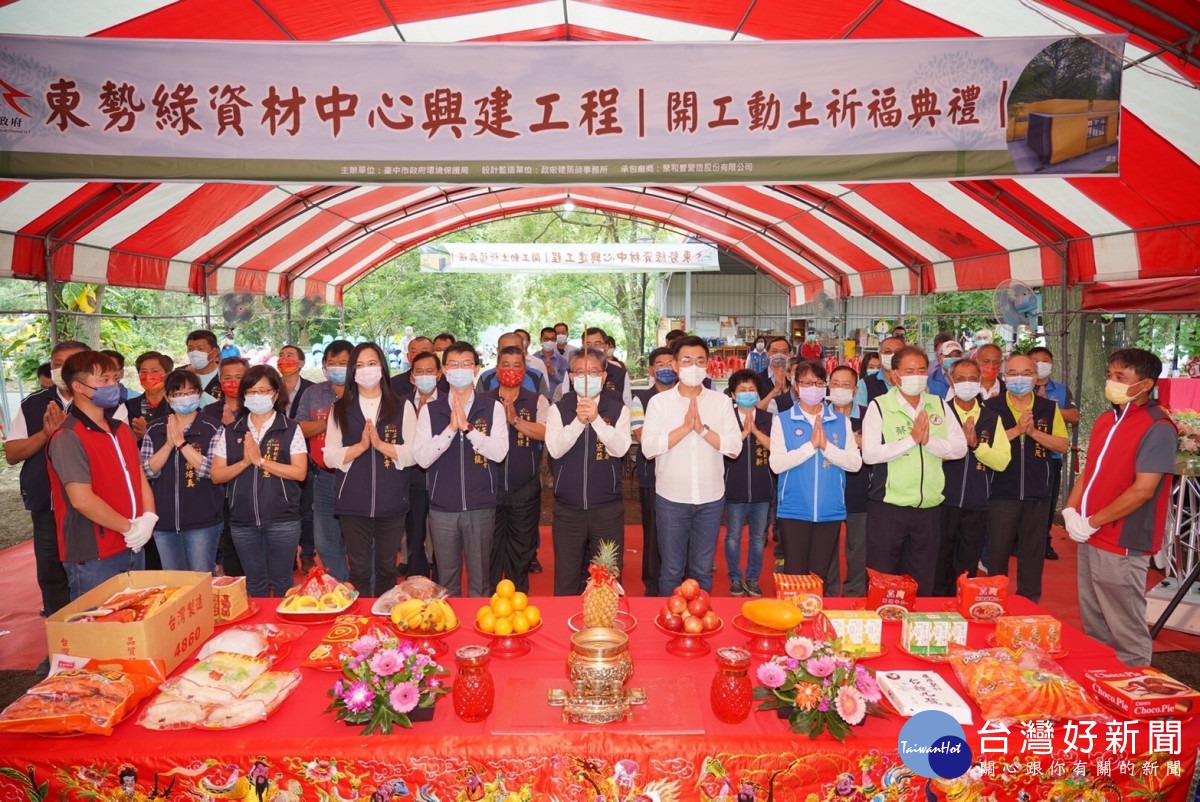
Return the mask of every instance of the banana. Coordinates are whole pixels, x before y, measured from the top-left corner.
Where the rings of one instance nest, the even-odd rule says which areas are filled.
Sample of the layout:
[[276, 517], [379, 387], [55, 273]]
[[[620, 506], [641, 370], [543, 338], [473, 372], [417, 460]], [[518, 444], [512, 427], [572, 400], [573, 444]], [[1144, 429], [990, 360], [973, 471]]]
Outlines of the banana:
[[405, 629], [422, 629], [423, 615], [424, 615], [422, 610], [418, 610], [407, 617], [404, 622]]
[[442, 599], [436, 599], [435, 601], [442, 611], [446, 630], [454, 629], [458, 625], [458, 621], [457, 617], [449, 603]]

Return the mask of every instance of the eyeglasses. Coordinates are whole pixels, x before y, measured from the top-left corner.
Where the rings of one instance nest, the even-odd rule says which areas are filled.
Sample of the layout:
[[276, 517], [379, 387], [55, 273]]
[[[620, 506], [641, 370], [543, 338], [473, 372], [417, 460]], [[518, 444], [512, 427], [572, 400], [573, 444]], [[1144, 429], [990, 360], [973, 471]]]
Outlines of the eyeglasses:
[[270, 396], [276, 392], [272, 389], [261, 389], [253, 388], [245, 391], [245, 396]]
[[703, 357], [692, 359], [694, 358], [684, 358], [676, 360], [679, 367], [687, 367], [695, 365], [695, 366], [704, 367], [707, 365], [707, 358]]
[[803, 388], [811, 388], [818, 387], [822, 388], [826, 387], [826, 383], [819, 381], [795, 381], [796, 385]]
[[605, 377], [606, 373], [602, 371], [597, 372], [589, 371], [585, 373], [577, 371], [572, 371], [573, 375], [578, 376], [586, 376], [594, 378], [600, 378]]
[[475, 369], [475, 362], [457, 361], [454, 362], [446, 362], [444, 367], [448, 369]]

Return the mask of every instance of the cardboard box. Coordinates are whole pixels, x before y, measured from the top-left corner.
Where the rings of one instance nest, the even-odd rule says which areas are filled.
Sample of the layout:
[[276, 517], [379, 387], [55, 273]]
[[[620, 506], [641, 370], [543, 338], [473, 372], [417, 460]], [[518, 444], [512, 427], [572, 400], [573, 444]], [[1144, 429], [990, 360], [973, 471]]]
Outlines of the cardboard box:
[[[206, 573], [179, 571], [133, 571], [112, 578], [47, 618], [47, 635], [49, 652], [103, 659], [137, 658], [163, 659], [167, 673], [171, 672], [196, 650], [212, 635], [214, 628], [212, 577]], [[187, 588], [145, 620], [126, 623], [105, 622], [101, 623], [67, 622], [72, 615], [99, 606], [118, 591], [158, 586]]]
[[1140, 717], [1191, 716], [1200, 708], [1200, 693], [1173, 678], [1150, 667], [1144, 667], [1117, 671], [1095, 670], [1086, 672], [1083, 686], [1106, 705], [1127, 716]]
[[806, 618], [812, 618], [823, 610], [823, 579], [814, 574], [796, 575], [788, 575], [776, 572], [774, 576], [777, 598], [795, 605], [801, 609]]
[[924, 656], [948, 654], [949, 643], [957, 643], [965, 646], [967, 642], [968, 622], [957, 612], [924, 613], [908, 612], [903, 617], [900, 646], [911, 654]]
[[829, 620], [845, 648], [868, 655], [880, 654], [882, 646], [882, 617], [873, 611], [859, 610], [833, 610], [825, 609], [824, 614]]
[[212, 582], [213, 590], [213, 602], [214, 622], [218, 624], [239, 618], [249, 611], [245, 577], [231, 577], [225, 576], [213, 578]]
[[1036, 615], [1032, 616], [1002, 616], [996, 619], [996, 646], [1012, 649], [1028, 647], [1051, 653], [1062, 651], [1062, 623], [1055, 618], [1047, 615]]
[[937, 710], [949, 714], [962, 725], [971, 725], [973, 720], [971, 709], [965, 700], [955, 692], [943, 677], [932, 671], [882, 671], [876, 672], [876, 679], [881, 691], [900, 715], [909, 717], [926, 710]]

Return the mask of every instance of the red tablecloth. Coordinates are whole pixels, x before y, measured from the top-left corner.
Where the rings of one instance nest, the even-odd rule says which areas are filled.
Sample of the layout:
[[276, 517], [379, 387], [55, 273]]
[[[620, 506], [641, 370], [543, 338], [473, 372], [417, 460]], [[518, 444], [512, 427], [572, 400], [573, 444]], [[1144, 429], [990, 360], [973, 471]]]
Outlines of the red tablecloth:
[[1200, 410], [1200, 379], [1183, 378], [1175, 379], [1160, 379], [1157, 384], [1159, 401], [1161, 405], [1171, 410]]
[[[966, 731], [978, 768], [959, 781], [929, 781], [911, 774], [897, 757], [897, 739], [904, 718], [868, 719], [844, 745], [827, 736], [814, 740], [796, 735], [772, 712], [754, 712], [746, 722], [732, 727], [715, 720], [707, 701], [715, 664], [712, 656], [684, 659], [666, 653], [667, 637], [652, 625], [661, 600], [633, 598], [629, 606], [640, 622], [631, 635], [634, 686], [646, 686], [651, 701], [632, 721], [602, 726], [565, 725], [546, 714], [545, 692], [552, 684], [566, 689], [565, 658], [570, 644], [566, 618], [580, 609], [579, 599], [534, 599], [544, 612], [544, 626], [530, 638], [534, 650], [519, 660], [491, 660], [497, 691], [496, 712], [482, 724], [460, 722], [448, 698], [439, 703], [434, 720], [388, 736], [364, 737], [324, 712], [335, 674], [303, 669], [303, 683], [271, 720], [235, 731], [149, 732], [127, 719], [111, 737], [87, 736], [57, 740], [0, 734], [0, 802], [31, 802], [60, 797], [73, 800], [236, 799], [248, 802], [330, 802], [371, 797], [373, 802], [409, 795], [429, 800], [503, 798], [500, 787], [525, 795], [517, 798], [632, 799], [632, 788], [662, 800], [719, 798], [723, 790], [753, 789], [757, 799], [833, 800], [839, 775], [848, 774], [844, 802], [985, 798], [1034, 800], [1111, 799], [1141, 794], [1155, 799], [1184, 801], [1195, 769], [1200, 722], [1183, 725], [1179, 753], [1148, 754], [1151, 734], [1146, 723], [1134, 724], [1133, 751], [1108, 748], [1104, 725], [1097, 726], [1091, 753], [1067, 750], [1059, 733], [1048, 755], [1026, 747], [1024, 732], [1013, 726], [1005, 752], [980, 753], [980, 714]], [[1067, 627], [1062, 667], [1075, 676], [1095, 667], [1119, 667], [1112, 650]], [[885, 623], [884, 642], [890, 653], [868, 664], [875, 669], [935, 669], [960, 689], [949, 668], [905, 656], [898, 649], [899, 623]], [[446, 638], [451, 649], [484, 639], [468, 626], [481, 600], [453, 600], [465, 624]], [[710, 640], [713, 647], [746, 643], [747, 637], [728, 624], [741, 600], [713, 599], [727, 626]], [[328, 628], [314, 625], [277, 667], [296, 667]], [[134, 796], [122, 795], [118, 774], [126, 764], [136, 771]], [[267, 767], [261, 796], [247, 776], [257, 760]], [[983, 646], [992, 625], [972, 624], [970, 645]], [[1012, 613], [1036, 613], [1040, 609], [1023, 599], [1013, 599]], [[273, 605], [265, 600], [256, 620], [274, 620]], [[924, 599], [920, 608], [940, 611], [947, 600]], [[634, 771], [630, 787], [613, 777], [620, 760], [618, 776]], [[834, 599], [830, 606], [849, 606], [853, 600]], [[215, 786], [236, 779], [227, 791]]]

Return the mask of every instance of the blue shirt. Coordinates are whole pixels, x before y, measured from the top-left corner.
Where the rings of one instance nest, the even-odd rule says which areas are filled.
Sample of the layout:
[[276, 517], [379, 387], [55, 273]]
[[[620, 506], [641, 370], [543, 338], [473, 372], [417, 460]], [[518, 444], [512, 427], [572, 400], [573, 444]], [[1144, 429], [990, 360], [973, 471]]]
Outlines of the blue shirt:
[[[867, 387], [865, 382], [860, 381], [858, 385], [854, 401], [855, 404], [860, 407], [868, 406]], [[890, 389], [892, 386], [886, 378], [882, 369], [880, 369], [873, 374], [882, 381]]]
[[[1074, 409], [1075, 405], [1071, 397], [1070, 392], [1066, 385], [1060, 384], [1049, 378], [1044, 386], [1045, 398], [1053, 400], [1060, 409]], [[1061, 460], [1063, 455], [1056, 452], [1051, 453], [1052, 458]]]
[[950, 390], [949, 382], [947, 381], [943, 367], [940, 361], [935, 360], [928, 373], [927, 388], [927, 392], [940, 398], [945, 398]]

